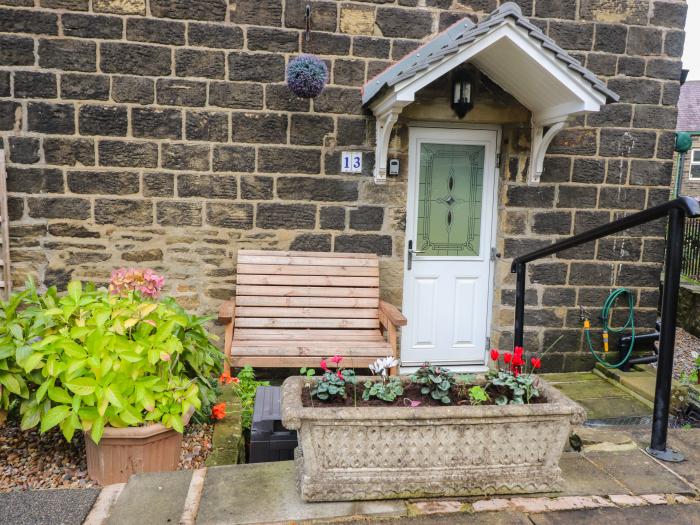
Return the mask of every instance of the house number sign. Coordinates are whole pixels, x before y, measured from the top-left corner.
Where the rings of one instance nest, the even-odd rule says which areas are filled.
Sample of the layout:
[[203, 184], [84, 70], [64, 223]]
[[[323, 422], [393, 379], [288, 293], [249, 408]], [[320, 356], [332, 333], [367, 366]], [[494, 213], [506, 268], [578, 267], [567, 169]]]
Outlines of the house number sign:
[[346, 173], [362, 173], [362, 152], [349, 152], [343, 151], [341, 158], [341, 172]]

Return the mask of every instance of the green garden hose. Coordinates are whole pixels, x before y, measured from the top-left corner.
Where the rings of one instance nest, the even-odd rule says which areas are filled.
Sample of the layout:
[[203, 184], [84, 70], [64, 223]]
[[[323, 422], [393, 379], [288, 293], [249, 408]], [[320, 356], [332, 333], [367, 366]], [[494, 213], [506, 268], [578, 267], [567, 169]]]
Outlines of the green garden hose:
[[[635, 298], [634, 294], [625, 288], [618, 288], [610, 293], [605, 301], [601, 311], [601, 317], [603, 321], [603, 331], [604, 351], [608, 353], [608, 333], [621, 333], [628, 329], [631, 331], [630, 336], [630, 344], [626, 355], [618, 363], [612, 364], [609, 363], [599, 356], [597, 351], [593, 347], [590, 335], [590, 320], [584, 317], [584, 330], [589, 350], [596, 360], [607, 368], [618, 368], [625, 364], [630, 357], [634, 348], [635, 338], [634, 313], [634, 306]], [[627, 294], [629, 312], [626, 323], [619, 328], [611, 327], [610, 322], [611, 312], [616, 302], [621, 296]]]

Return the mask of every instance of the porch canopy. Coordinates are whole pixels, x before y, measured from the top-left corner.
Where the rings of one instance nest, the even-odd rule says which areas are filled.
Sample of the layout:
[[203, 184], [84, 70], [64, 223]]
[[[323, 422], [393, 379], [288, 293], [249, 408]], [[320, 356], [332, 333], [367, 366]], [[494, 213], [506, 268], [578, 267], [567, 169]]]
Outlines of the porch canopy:
[[506, 3], [476, 24], [465, 17], [366, 83], [363, 88], [363, 104], [371, 109], [376, 118], [376, 148], [374, 176], [376, 182], [384, 182], [386, 177], [387, 151], [392, 128], [403, 108], [414, 101], [418, 91], [440, 77], [466, 62], [474, 65], [532, 112], [532, 135], [528, 182], [532, 184], [539, 182], [545, 153], [552, 139], [565, 125], [567, 118], [572, 115], [597, 111], [608, 102], [618, 102], [619, 96], [607, 88], [604, 83], [523, 16], [519, 6], [513, 3]]

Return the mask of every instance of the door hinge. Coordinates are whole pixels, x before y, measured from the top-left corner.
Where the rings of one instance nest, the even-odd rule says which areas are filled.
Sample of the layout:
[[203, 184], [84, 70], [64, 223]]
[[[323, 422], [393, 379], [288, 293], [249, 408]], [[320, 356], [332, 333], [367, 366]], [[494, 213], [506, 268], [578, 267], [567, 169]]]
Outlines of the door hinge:
[[497, 153], [496, 156], [496, 167], [499, 168], [501, 167], [501, 153]]
[[492, 246], [490, 254], [490, 259], [492, 262], [496, 260], [497, 255], [496, 248]]
[[487, 351], [490, 350], [491, 344], [491, 339], [490, 337], [486, 337], [486, 339], [485, 346]]

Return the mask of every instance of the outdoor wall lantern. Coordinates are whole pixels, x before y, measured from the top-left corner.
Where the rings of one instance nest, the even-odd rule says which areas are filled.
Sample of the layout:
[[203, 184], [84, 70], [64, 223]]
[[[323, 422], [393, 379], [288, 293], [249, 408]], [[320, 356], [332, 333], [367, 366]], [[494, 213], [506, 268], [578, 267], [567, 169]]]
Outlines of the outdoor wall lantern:
[[461, 119], [473, 108], [472, 95], [472, 86], [470, 76], [464, 71], [457, 71], [453, 74], [452, 85], [452, 90], [451, 105], [457, 116]]

